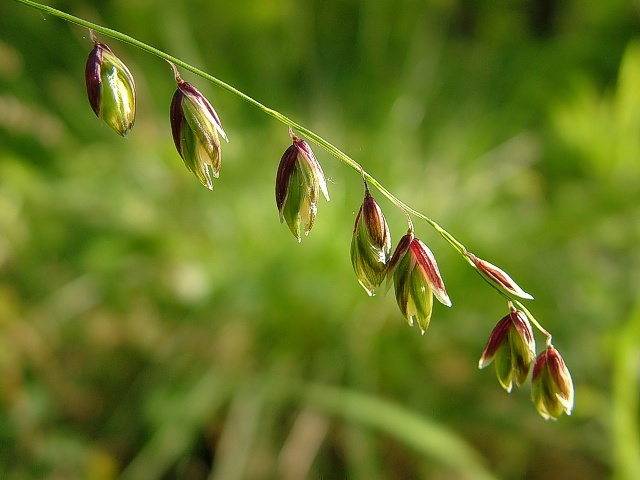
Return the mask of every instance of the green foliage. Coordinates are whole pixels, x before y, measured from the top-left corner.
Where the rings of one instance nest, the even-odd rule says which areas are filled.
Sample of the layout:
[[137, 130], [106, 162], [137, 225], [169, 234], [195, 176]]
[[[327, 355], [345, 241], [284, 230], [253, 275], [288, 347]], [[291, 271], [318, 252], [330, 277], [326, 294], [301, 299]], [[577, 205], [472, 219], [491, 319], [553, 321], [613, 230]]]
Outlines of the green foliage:
[[[5, 478], [225, 478], [512, 478], [631, 478], [638, 469], [637, 450], [638, 351], [637, 304], [640, 226], [640, 54], [637, 13], [628, 2], [401, 2], [272, 0], [112, 2], [55, 2], [56, 7], [126, 32], [205, 69], [324, 135], [352, 155], [401, 198], [443, 224], [476, 253], [505, 269], [536, 300], [531, 309], [550, 328], [577, 385], [574, 416], [544, 423], [530, 404], [530, 386], [506, 395], [490, 372], [475, 367], [494, 324], [507, 313], [504, 303], [426, 224], [416, 224], [416, 234], [433, 250], [454, 308], [435, 304], [429, 331], [422, 337], [406, 326], [392, 295], [368, 297], [356, 280], [349, 260], [349, 243], [363, 191], [359, 176], [317, 148], [332, 200], [320, 203], [314, 229], [300, 246], [278, 219], [273, 190], [278, 161], [290, 142], [285, 128], [227, 93], [188, 75], [219, 112], [230, 140], [214, 193], [206, 190], [186, 171], [170, 137], [169, 106], [176, 84], [167, 63], [125, 45], [102, 38], [129, 67], [139, 88], [136, 127], [122, 140], [93, 115], [85, 94], [84, 66], [92, 44], [86, 31], [12, 2], [4, 2], [0, 23], [0, 450], [0, 468]], [[376, 194], [390, 226], [394, 244], [407, 229], [404, 216]], [[536, 10], [532, 3], [551, 4], [551, 14]]]

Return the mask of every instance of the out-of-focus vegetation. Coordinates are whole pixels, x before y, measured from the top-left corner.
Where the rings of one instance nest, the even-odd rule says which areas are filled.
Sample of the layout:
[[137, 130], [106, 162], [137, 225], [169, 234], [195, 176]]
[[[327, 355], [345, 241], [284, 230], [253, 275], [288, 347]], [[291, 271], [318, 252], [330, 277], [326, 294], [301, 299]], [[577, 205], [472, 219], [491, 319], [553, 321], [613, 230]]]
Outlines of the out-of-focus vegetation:
[[[5, 0], [0, 7], [0, 469], [6, 479], [379, 479], [444, 478], [563, 479], [640, 479], [639, 405], [640, 357], [640, 4], [626, 1], [341, 1], [260, 0], [216, 1], [51, 1], [50, 5], [125, 32], [198, 66], [333, 140], [406, 202], [437, 220], [480, 256], [506, 269], [536, 300], [528, 305], [549, 330], [573, 374], [576, 390], [574, 415], [545, 423], [531, 405], [529, 384], [508, 395], [499, 386], [492, 369], [477, 371], [477, 362], [493, 325], [507, 312], [506, 305], [428, 225], [417, 223], [416, 232], [435, 252], [454, 308], [437, 305], [426, 336], [405, 324], [391, 295], [368, 298], [353, 275], [349, 259], [350, 236], [363, 191], [358, 175], [316, 148], [330, 183], [331, 203], [321, 202], [314, 230], [299, 246], [279, 219], [274, 199], [275, 170], [289, 139], [286, 128], [227, 93], [185, 73], [215, 105], [231, 143], [223, 145], [222, 174], [210, 193], [185, 169], [171, 139], [167, 108], [176, 85], [167, 63], [131, 47], [101, 37], [131, 69], [139, 90], [136, 126], [124, 141], [93, 115], [84, 88], [84, 64], [92, 45], [85, 30]], [[403, 214], [378, 196], [396, 240], [407, 230]]]

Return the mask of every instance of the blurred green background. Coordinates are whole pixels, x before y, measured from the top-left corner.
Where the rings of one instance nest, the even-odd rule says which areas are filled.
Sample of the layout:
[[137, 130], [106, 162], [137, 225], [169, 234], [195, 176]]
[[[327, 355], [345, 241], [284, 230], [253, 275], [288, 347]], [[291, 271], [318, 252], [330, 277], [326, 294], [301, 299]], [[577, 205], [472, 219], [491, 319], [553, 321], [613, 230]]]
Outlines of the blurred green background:
[[[315, 147], [329, 181], [331, 203], [321, 201], [314, 231], [299, 245], [278, 218], [273, 183], [279, 159], [290, 142], [285, 127], [227, 92], [183, 72], [215, 105], [228, 135], [220, 177], [210, 193], [184, 167], [172, 143], [167, 112], [175, 84], [167, 63], [133, 47], [100, 36], [131, 69], [139, 91], [136, 127], [122, 140], [92, 114], [85, 94], [84, 65], [92, 45], [85, 30], [10, 1], [2, 0], [0, 15], [0, 477], [8, 479], [489, 479], [640, 479], [639, 405], [640, 337], [640, 2], [610, 1], [303, 0], [156, 0], [50, 1], [50, 5], [129, 34], [205, 70], [307, 126], [345, 150], [402, 199], [439, 222], [478, 255], [506, 269], [536, 300], [527, 305], [549, 331], [573, 374], [577, 400], [573, 416], [546, 423], [532, 407], [529, 384], [509, 395], [499, 386], [492, 367], [479, 372], [477, 362], [493, 325], [508, 311], [505, 304], [427, 224], [416, 223], [416, 232], [435, 252], [454, 308], [437, 305], [427, 335], [405, 325], [392, 294], [368, 298], [354, 277], [349, 258], [350, 237], [363, 192], [358, 174]], [[403, 214], [377, 194], [396, 241], [407, 230]]]

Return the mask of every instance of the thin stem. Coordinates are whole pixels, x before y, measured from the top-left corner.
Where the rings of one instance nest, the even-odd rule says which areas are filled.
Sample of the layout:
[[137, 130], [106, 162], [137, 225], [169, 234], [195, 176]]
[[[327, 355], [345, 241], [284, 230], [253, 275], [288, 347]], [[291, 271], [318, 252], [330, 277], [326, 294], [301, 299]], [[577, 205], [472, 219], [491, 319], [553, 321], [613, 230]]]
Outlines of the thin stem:
[[88, 21], [46, 5], [29, 0], [13, 0], [20, 3], [60, 18], [71, 23], [81, 26], [136, 47], [157, 56], [198, 76], [211, 82], [228, 91], [282, 123], [296, 130], [351, 168], [361, 173], [363, 177], [389, 200], [406, 214], [410, 214], [425, 221], [433, 228], [452, 246], [463, 256], [466, 250], [463, 245], [435, 221], [404, 203], [394, 195], [370, 174], [356, 161], [324, 138], [277, 111], [265, 105], [223, 81], [177, 58], [121, 32]]
[[[542, 327], [532, 314], [519, 302], [515, 300], [509, 299], [508, 304], [510, 311], [513, 313], [519, 310], [523, 312], [536, 327], [547, 337], [546, 344], [547, 346], [551, 346], [552, 338], [551, 334], [546, 330]], [[513, 303], [517, 303], [518, 304], [517, 308]]]
[[546, 338], [546, 345], [551, 347], [552, 343], [552, 335], [545, 329], [542, 326], [533, 315], [520, 301], [514, 299], [510, 301], [516, 305], [519, 310], [523, 311], [528, 318], [531, 322]]
[[177, 83], [180, 84], [183, 82], [183, 81], [178, 70], [176, 66], [173, 62], [169, 61], [167, 61], [171, 67], [174, 73], [174, 77]]
[[[102, 26], [48, 6], [29, 0], [14, 0], [14, 1], [60, 18], [66, 21], [89, 29], [91, 39], [96, 42], [95, 31], [135, 47], [168, 61], [174, 70], [176, 81], [180, 80], [178, 66], [226, 90], [280, 122], [288, 126], [293, 136], [293, 128], [335, 157], [349, 167], [359, 172], [363, 179], [368, 193], [368, 183], [372, 185], [407, 216], [409, 231], [413, 232], [412, 215], [426, 222], [433, 228], [461, 255], [474, 267], [473, 262], [466, 256], [467, 248], [451, 234], [432, 219], [409, 206], [394, 195], [356, 161], [337, 147], [319, 135], [277, 111], [265, 105], [223, 81], [179, 59], [119, 31]], [[547, 344], [550, 345], [552, 337], [540, 324], [521, 302], [512, 298], [487, 280], [491, 286], [509, 301], [513, 301], [527, 316], [530, 320], [547, 338]]]

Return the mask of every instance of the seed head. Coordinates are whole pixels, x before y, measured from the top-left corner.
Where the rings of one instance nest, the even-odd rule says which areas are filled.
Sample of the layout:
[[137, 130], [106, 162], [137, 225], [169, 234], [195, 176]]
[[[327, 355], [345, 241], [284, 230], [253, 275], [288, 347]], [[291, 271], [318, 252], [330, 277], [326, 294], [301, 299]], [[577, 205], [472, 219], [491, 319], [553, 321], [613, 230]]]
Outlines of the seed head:
[[410, 232], [401, 238], [389, 263], [387, 273], [387, 278], [393, 278], [395, 292], [397, 304], [410, 326], [416, 321], [423, 335], [429, 325], [433, 304], [433, 295], [445, 306], [451, 306], [451, 302], [448, 296], [434, 256], [430, 249]]
[[180, 78], [176, 71], [177, 88], [172, 99], [170, 110], [170, 118], [173, 138], [176, 148], [188, 170], [192, 172], [204, 186], [211, 190], [213, 189], [212, 176], [218, 178], [221, 165], [221, 148], [219, 135], [229, 142], [216, 112], [209, 102], [194, 86]]
[[325, 177], [320, 165], [307, 142], [297, 137], [289, 127], [289, 132], [293, 143], [285, 152], [282, 157], [277, 171], [275, 195], [281, 223], [285, 220], [290, 230], [297, 239], [301, 242], [301, 225], [306, 236], [314, 225], [317, 207], [320, 190], [329, 202], [329, 198]]
[[116, 57], [108, 46], [94, 39], [94, 47], [88, 58], [85, 69], [85, 78], [88, 98], [95, 115], [102, 119], [115, 131], [125, 137], [134, 125], [136, 104], [136, 92], [133, 77], [128, 69], [120, 59]]
[[368, 294], [372, 296], [385, 279], [387, 263], [390, 257], [391, 249], [391, 237], [388, 225], [380, 207], [366, 188], [364, 200], [356, 217], [352, 238], [350, 250], [352, 265], [359, 282]]
[[508, 274], [498, 267], [484, 260], [477, 257], [470, 252], [466, 252], [466, 256], [471, 259], [481, 273], [492, 282], [501, 288], [515, 296], [525, 299], [533, 299], [533, 297], [522, 289]]
[[537, 358], [534, 365], [532, 377], [532, 399], [539, 414], [546, 420], [556, 420], [563, 412], [571, 416], [574, 403], [574, 391], [573, 382], [569, 371], [561, 355], [553, 346], [549, 345]]
[[514, 381], [517, 386], [522, 385], [528, 376], [531, 364], [535, 357], [535, 341], [531, 325], [523, 311], [513, 309], [511, 313], [501, 319], [494, 328], [490, 336], [479, 363], [479, 368], [483, 368], [495, 360], [496, 374], [501, 385], [507, 392], [511, 392]]

